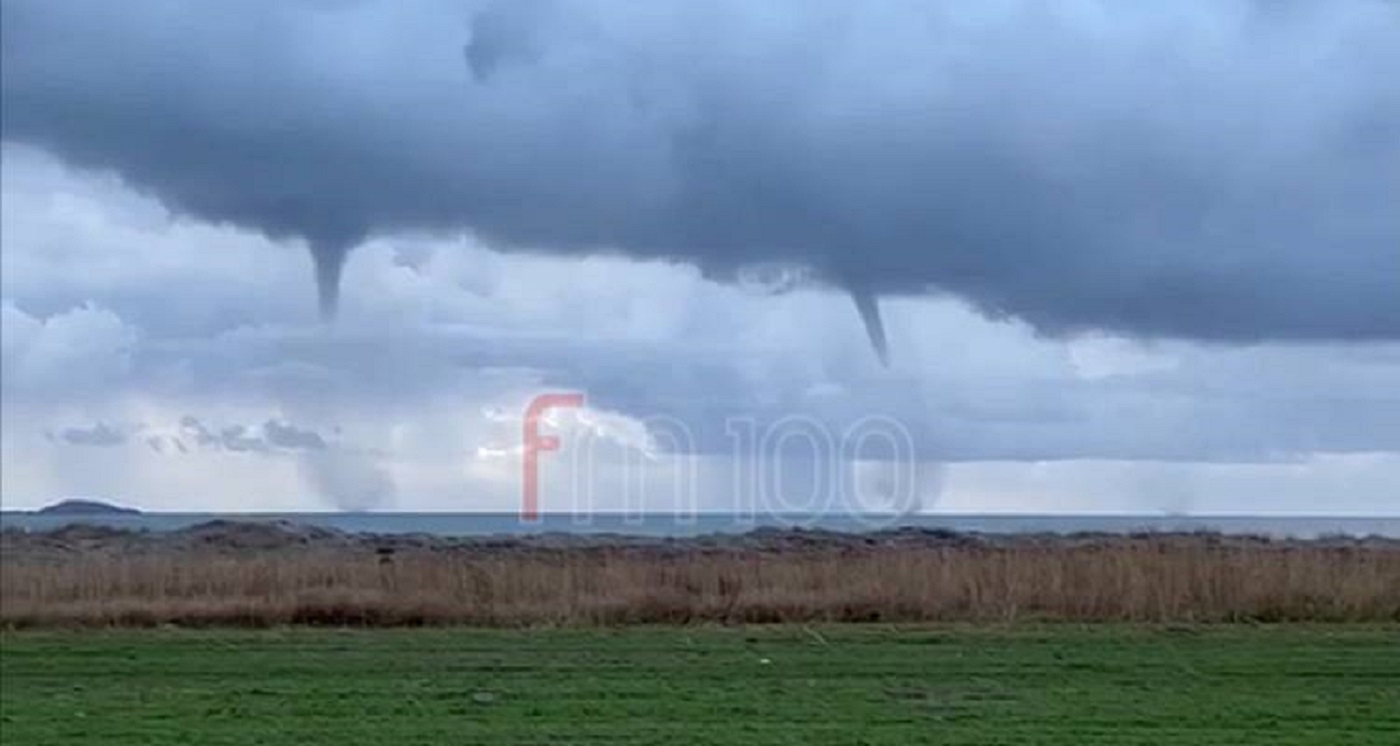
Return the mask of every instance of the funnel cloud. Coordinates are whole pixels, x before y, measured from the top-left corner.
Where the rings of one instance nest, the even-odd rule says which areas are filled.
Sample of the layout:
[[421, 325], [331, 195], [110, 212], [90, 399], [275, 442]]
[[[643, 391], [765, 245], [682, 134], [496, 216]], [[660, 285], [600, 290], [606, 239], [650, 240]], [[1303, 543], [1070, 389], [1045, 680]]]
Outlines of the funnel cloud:
[[157, 2], [91, 3], [6, 0], [0, 41], [3, 138], [42, 147], [75, 166], [113, 172], [177, 212], [305, 243], [312, 253], [321, 314], [334, 316], [345, 256], [367, 236], [472, 232], [500, 249], [576, 254], [607, 252], [693, 264], [711, 277], [734, 280], [750, 264], [790, 265], [852, 295], [878, 354], [887, 355], [877, 298], [934, 292], [956, 295], [991, 317], [1019, 317], [1046, 334], [1099, 330], [1138, 336], [1230, 341], [1400, 339], [1400, 38], [1400, 5], [1382, 0], [1293, 3], [1235, 0], [1183, 3], [1070, 2], [918, 3], [805, 0], [786, 3], [717, 2], [426, 2], [405, 8], [388, 0], [248, 2], [234, 12], [212, 5]]
[[318, 300], [318, 309], [323, 322], [333, 321], [339, 306], [340, 280], [344, 265], [351, 246], [343, 243], [311, 243], [310, 247], [314, 269]]
[[875, 353], [882, 365], [889, 366], [889, 355], [888, 344], [878, 304], [878, 299], [872, 294], [861, 289], [853, 289], [852, 295]]

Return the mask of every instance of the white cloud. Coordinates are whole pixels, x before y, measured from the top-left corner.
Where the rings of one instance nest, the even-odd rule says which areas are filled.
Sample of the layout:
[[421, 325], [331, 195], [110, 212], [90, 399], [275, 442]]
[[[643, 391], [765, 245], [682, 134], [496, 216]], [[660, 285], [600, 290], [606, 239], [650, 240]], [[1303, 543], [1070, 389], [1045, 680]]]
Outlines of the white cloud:
[[129, 372], [139, 332], [110, 311], [90, 304], [69, 309], [44, 318], [28, 314], [9, 300], [0, 301], [0, 335], [2, 339], [3, 371], [6, 391], [42, 393], [52, 391], [71, 393], [88, 390], [122, 378]]

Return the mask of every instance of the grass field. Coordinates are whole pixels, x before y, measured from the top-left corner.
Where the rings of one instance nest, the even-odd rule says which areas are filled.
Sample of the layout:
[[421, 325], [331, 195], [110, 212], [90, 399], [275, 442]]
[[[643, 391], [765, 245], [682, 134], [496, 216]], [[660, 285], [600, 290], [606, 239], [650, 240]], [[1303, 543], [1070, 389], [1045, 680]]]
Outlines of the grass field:
[[980, 629], [870, 626], [786, 627], [631, 628], [615, 630], [362, 630], [27, 632], [0, 634], [0, 743], [8, 744], [517, 744], [570, 743], [625, 744], [1231, 744], [1400, 744], [1400, 627], [1246, 627], [1154, 629], [1125, 626]]

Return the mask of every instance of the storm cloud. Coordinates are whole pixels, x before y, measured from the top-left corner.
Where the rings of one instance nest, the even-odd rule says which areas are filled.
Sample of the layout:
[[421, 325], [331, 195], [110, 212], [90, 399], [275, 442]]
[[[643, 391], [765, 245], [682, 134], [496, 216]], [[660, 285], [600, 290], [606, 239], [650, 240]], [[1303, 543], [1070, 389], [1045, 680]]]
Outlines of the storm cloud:
[[305, 242], [314, 256], [323, 313], [333, 313], [342, 263], [352, 247], [377, 234], [473, 232], [500, 249], [574, 253], [609, 252], [695, 264], [711, 277], [734, 278], [749, 265], [788, 266], [852, 294], [878, 349], [883, 345], [877, 297], [951, 292], [992, 316], [1016, 316], [1051, 334], [1098, 328], [1133, 335], [1229, 340], [1400, 339], [1400, 27], [1400, 5], [1382, 0], [1288, 3], [1219, 0], [1195, 3], [1027, 2], [962, 3], [852, 2], [423, 2], [407, 8], [388, 0], [206, 3], [10, 1], [3, 4], [3, 134], [86, 168], [111, 170], [177, 212]]
[[327, 440], [314, 430], [302, 428], [277, 419], [269, 419], [259, 427], [235, 423], [221, 427], [216, 431], [191, 414], [180, 418], [178, 435], [166, 436], [167, 440], [180, 452], [188, 452], [189, 447], [221, 449], [232, 452], [250, 452], [267, 453], [277, 451], [300, 451], [323, 450], [327, 448]]
[[89, 427], [67, 427], [60, 431], [57, 437], [71, 445], [97, 447], [112, 447], [125, 444], [127, 439], [126, 434], [118, 429], [104, 423], [99, 422]]

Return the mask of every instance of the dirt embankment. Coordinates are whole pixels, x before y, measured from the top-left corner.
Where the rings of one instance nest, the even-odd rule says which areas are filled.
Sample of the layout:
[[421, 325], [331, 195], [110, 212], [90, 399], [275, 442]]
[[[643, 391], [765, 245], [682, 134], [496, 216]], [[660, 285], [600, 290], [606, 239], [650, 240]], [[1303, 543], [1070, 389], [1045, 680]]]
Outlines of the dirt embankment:
[[0, 559], [28, 562], [63, 561], [77, 558], [126, 557], [193, 554], [230, 556], [309, 552], [369, 553], [378, 556], [419, 553], [476, 556], [501, 556], [564, 553], [605, 553], [659, 558], [709, 553], [788, 553], [853, 554], [912, 549], [1084, 549], [1143, 544], [1244, 549], [1328, 548], [1342, 550], [1400, 551], [1400, 538], [1339, 536], [1304, 540], [1210, 533], [1161, 533], [985, 534], [921, 528], [902, 528], [856, 533], [797, 528], [760, 528], [744, 533], [722, 533], [691, 537], [658, 537], [618, 534], [546, 533], [525, 535], [449, 536], [421, 533], [356, 533], [283, 521], [255, 522], [216, 520], [173, 531], [129, 530], [77, 523], [44, 532], [7, 528], [0, 532]]

